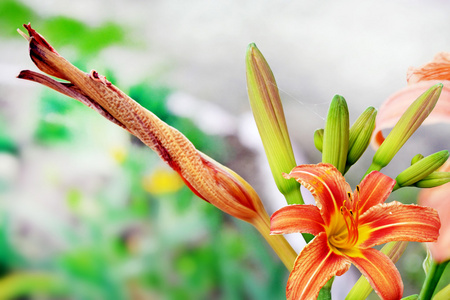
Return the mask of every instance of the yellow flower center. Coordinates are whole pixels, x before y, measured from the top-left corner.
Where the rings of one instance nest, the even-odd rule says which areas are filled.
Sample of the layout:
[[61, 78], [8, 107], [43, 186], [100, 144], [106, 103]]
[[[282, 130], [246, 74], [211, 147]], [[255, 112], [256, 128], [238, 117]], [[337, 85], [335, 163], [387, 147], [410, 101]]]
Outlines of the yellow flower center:
[[[359, 217], [359, 200], [355, 202], [350, 192], [348, 192], [348, 199], [344, 201], [342, 206], [340, 208], [340, 212], [335, 217], [334, 226], [331, 226], [328, 235], [328, 240], [331, 248], [340, 252], [340, 250], [344, 250], [352, 248], [357, 242], [359, 237], [358, 225]], [[357, 186], [356, 190], [359, 195], [359, 186]]]

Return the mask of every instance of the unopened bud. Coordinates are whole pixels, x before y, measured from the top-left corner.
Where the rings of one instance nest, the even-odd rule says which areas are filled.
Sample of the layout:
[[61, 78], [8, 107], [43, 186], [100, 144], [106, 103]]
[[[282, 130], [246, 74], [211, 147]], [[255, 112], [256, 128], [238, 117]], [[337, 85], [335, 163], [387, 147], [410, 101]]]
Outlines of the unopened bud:
[[324, 129], [317, 129], [314, 133], [314, 144], [317, 150], [321, 152], [322, 152], [323, 146], [323, 141]]
[[344, 98], [339, 95], [335, 95], [330, 105], [325, 126], [323, 138], [322, 161], [324, 163], [328, 163], [332, 164], [342, 173], [344, 173], [346, 164], [349, 140], [349, 114], [347, 104]]
[[349, 143], [348, 150], [346, 171], [360, 158], [367, 148], [369, 144], [372, 133], [375, 127], [375, 121], [377, 113], [376, 108], [370, 107], [364, 111], [351, 127], [349, 133]]
[[449, 153], [446, 149], [423, 158], [412, 165], [400, 173], [396, 178], [396, 184], [393, 189], [395, 190], [401, 187], [408, 186], [412, 185], [421, 180], [425, 178], [431, 174], [444, 164], [447, 160], [449, 156]]
[[415, 183], [414, 182], [414, 186], [421, 188], [431, 188], [435, 187], [440, 186], [449, 182], [450, 182], [450, 172], [434, 172], [429, 175]]
[[418, 154], [414, 156], [411, 161], [411, 165], [412, 165], [424, 158], [425, 157], [421, 154]]
[[367, 174], [374, 170], [380, 170], [384, 167], [387, 166], [392, 159], [403, 145], [420, 126], [434, 108], [439, 98], [443, 85], [444, 84], [438, 83], [431, 87], [413, 102], [401, 117], [374, 155], [372, 165], [366, 173]]
[[296, 165], [287, 127], [280, 97], [274, 76], [266, 60], [255, 44], [250, 44], [247, 51], [246, 60], [247, 88], [251, 106], [253, 113], [263, 144], [268, 161], [276, 184], [281, 193], [285, 196], [288, 204], [302, 204], [303, 200], [301, 196], [299, 184], [295, 181], [285, 180], [282, 174], [290, 172]]

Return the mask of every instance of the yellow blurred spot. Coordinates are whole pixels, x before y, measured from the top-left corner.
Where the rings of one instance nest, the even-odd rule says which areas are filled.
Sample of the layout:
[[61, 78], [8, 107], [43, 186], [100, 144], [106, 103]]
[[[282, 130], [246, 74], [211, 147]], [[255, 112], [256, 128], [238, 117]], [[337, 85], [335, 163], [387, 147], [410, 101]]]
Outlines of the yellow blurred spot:
[[164, 194], [173, 193], [181, 189], [184, 183], [178, 174], [174, 171], [162, 168], [158, 168], [152, 173], [142, 178], [142, 184], [144, 189], [151, 194], [156, 195], [160, 195]]
[[126, 150], [124, 147], [118, 146], [114, 146], [110, 151], [110, 153], [113, 158], [117, 163], [122, 164], [125, 160], [127, 155]]

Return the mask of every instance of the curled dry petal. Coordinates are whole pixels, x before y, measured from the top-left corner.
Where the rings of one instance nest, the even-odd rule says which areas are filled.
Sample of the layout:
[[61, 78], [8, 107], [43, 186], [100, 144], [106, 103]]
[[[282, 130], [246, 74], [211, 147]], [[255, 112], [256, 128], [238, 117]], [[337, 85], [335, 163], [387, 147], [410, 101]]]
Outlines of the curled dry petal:
[[255, 226], [278, 255], [289, 270], [292, 268], [296, 253], [285, 239], [280, 236], [270, 236], [270, 222], [268, 214], [254, 189], [243, 179], [237, 174], [196, 149], [188, 139], [176, 129], [166, 124], [151, 112], [144, 108], [112, 84], [103, 76], [93, 70], [89, 73], [83, 72], [59, 55], [47, 41], [29, 25], [24, 25], [29, 34], [30, 54], [33, 61], [40, 70], [50, 75], [63, 79], [68, 82], [60, 82], [41, 74], [31, 71], [22, 71], [18, 77], [40, 83], [81, 102], [99, 113], [110, 121], [124, 128], [139, 139], [157, 153], [163, 161], [179, 174], [188, 187], [198, 196], [223, 211], [235, 217], [251, 223]]
[[105, 77], [100, 75], [95, 70], [88, 73], [83, 72], [59, 55], [47, 41], [29, 25], [23, 25], [29, 32], [30, 54], [33, 61], [40, 70], [50, 75], [66, 80], [67, 83], [59, 82], [48, 77], [31, 71], [22, 71], [18, 77], [41, 83], [75, 99], [94, 109], [109, 120], [123, 127], [143, 141], [146, 145], [153, 149], [167, 164], [180, 174], [185, 183], [200, 197], [216, 206], [220, 209], [240, 219], [250, 221], [266, 213], [255, 191], [240, 176], [198, 151], [190, 141], [176, 129], [169, 126], [152, 113], [144, 108], [108, 81]]

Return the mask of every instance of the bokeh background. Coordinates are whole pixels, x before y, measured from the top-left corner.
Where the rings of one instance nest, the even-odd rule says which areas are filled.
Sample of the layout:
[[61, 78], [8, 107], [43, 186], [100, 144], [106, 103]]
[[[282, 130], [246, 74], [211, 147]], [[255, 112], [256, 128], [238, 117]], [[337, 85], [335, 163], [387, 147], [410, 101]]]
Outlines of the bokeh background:
[[[267, 1], [95, 0], [62, 1], [58, 0], [0, 0], [0, 299], [66, 298], [71, 299], [283, 299], [288, 272], [257, 232], [248, 224], [235, 220], [195, 197], [157, 156], [126, 132], [77, 102], [38, 85], [15, 78], [21, 69], [37, 70], [29, 58], [27, 42], [15, 31], [28, 21], [65, 57], [85, 71], [95, 69], [165, 121], [183, 132], [202, 151], [236, 171], [255, 187], [270, 213], [283, 206], [284, 200], [275, 188], [251, 114], [246, 92], [244, 57], [248, 43], [255, 42], [270, 64], [277, 79], [298, 164], [320, 162], [320, 154], [313, 146], [313, 130], [323, 127], [327, 108], [334, 94], [341, 94], [347, 99], [352, 122], [368, 106], [378, 107], [388, 96], [406, 85], [406, 71], [409, 66], [419, 66], [431, 60], [437, 52], [449, 50], [450, 2], [442, 0], [420, 1]], [[384, 172], [393, 176], [408, 166], [412, 157], [418, 153], [427, 154], [450, 147], [448, 126], [436, 125], [420, 129]], [[405, 295], [419, 292], [424, 276], [422, 262], [427, 254], [422, 245], [412, 243], [398, 263], [405, 285]], [[343, 299], [360, 274], [354, 268], [336, 280], [333, 289], [334, 299]], [[349, 171], [348, 180], [354, 186], [370, 164], [373, 149], [369, 149], [360, 162]], [[412, 204], [417, 194], [415, 188], [404, 188], [389, 198]], [[289, 235], [297, 251], [303, 246], [300, 235]]]

